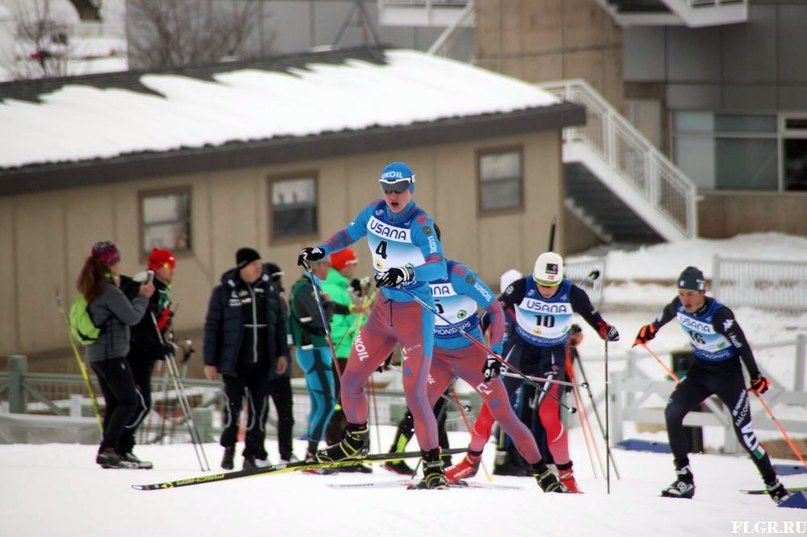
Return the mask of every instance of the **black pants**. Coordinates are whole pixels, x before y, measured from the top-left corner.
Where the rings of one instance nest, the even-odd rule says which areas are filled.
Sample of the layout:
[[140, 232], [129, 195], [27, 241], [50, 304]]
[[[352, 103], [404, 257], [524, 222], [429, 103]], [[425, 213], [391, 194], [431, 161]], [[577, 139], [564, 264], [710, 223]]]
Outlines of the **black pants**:
[[278, 423], [277, 421], [279, 453], [281, 458], [285, 460], [289, 460], [293, 452], [292, 446], [294, 421], [293, 414], [293, 399], [290, 378], [284, 376], [269, 381], [268, 386], [268, 395], [271, 396], [274, 406], [278, 415]]
[[135, 438], [137, 429], [143, 422], [152, 408], [151, 387], [152, 375], [155, 361], [146, 359], [134, 359], [129, 362], [138, 394], [138, 404], [132, 420], [128, 423], [121, 439], [121, 449], [126, 453], [132, 452], [136, 442]]
[[96, 374], [105, 400], [105, 408], [103, 420], [103, 436], [98, 452], [110, 448], [121, 454], [125, 453], [121, 447], [121, 442], [127, 423], [129, 423], [137, 408], [139, 398], [131, 370], [126, 359], [122, 357], [91, 363], [92, 368]]
[[[448, 437], [446, 430], [447, 410], [447, 401], [446, 397], [452, 397], [453, 382], [443, 395], [443, 397], [438, 398], [433, 410], [437, 419], [438, 433], [438, 444], [440, 448], [447, 449], [450, 447]], [[400, 421], [391, 447], [389, 452], [401, 452], [406, 451], [406, 447], [408, 443], [414, 435], [414, 419], [411, 411], [407, 408], [406, 414]], [[447, 455], [443, 459], [447, 465], [451, 465], [451, 456]]]
[[665, 417], [669, 441], [677, 469], [689, 464], [686, 437], [682, 422], [685, 416], [708, 397], [714, 394], [726, 405], [731, 414], [734, 431], [741, 445], [748, 452], [762, 477], [767, 482], [773, 481], [776, 477], [768, 455], [757, 439], [752, 429], [749, 401], [739, 361], [733, 360], [725, 363], [704, 365], [696, 362], [672, 394], [665, 410]]
[[245, 448], [243, 452], [243, 457], [254, 457], [260, 459], [267, 459], [267, 453], [265, 447], [265, 425], [268, 409], [267, 397], [269, 392], [269, 384], [268, 371], [264, 369], [256, 369], [243, 372], [236, 375], [223, 374], [226, 403], [224, 410], [224, 428], [219, 442], [224, 448], [236, 445], [240, 417], [245, 391], [248, 399], [248, 411], [247, 430], [245, 438]]

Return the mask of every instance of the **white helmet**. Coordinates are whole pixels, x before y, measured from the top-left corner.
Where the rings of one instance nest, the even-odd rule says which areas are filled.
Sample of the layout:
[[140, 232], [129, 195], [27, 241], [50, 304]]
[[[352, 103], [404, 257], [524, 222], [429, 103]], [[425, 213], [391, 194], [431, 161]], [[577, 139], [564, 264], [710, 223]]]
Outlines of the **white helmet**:
[[509, 269], [500, 276], [500, 293], [504, 293], [504, 292], [512, 283], [521, 278], [522, 278], [522, 274], [518, 271], [514, 269]]
[[538, 257], [535, 263], [533, 274], [534, 279], [539, 285], [548, 286], [555, 286], [560, 284], [563, 278], [564, 267], [562, 257], [558, 254], [554, 252], [545, 252]]

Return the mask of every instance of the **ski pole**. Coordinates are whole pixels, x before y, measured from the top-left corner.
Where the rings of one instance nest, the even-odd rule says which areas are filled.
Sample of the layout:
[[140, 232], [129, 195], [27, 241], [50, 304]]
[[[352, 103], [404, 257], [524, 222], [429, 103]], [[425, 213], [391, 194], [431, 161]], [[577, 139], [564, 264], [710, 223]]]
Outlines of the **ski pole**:
[[339, 366], [331, 334], [329, 322], [326, 314], [323, 305], [318, 287], [316, 283], [316, 279], [310, 267], [306, 265], [305, 269], [311, 281], [314, 295], [321, 318], [324, 332], [330, 348], [332, 356], [332, 361], [338, 377], [341, 378], [342, 374], [341, 367]]
[[793, 452], [794, 452], [805, 468], [807, 468], [807, 463], [804, 458], [794, 444], [790, 437], [777, 419], [768, 405], [760, 394], [755, 391], [753, 391], [771, 419], [782, 434], [787, 443]]
[[[596, 405], [594, 397], [589, 385], [586, 373], [578, 354], [576, 362], [573, 359], [573, 364], [576, 363], [580, 370], [581, 375], [582, 375], [589, 399], [603, 439], [606, 439], [606, 432]], [[616, 463], [609, 449], [607, 453], [607, 458], [613, 467], [617, 479], [621, 479]], [[577, 354], [574, 351], [573, 356]]]
[[[611, 455], [610, 448], [610, 433], [609, 410], [609, 400], [610, 396], [609, 385], [609, 374], [608, 339], [607, 336], [604, 340], [604, 363], [605, 385], [605, 420], [606, 424], [605, 435], [605, 444], [607, 459], [610, 459]], [[610, 464], [606, 466], [606, 474], [607, 494], [610, 495]]]
[[[511, 370], [528, 383], [532, 385], [538, 390], [542, 390], [541, 386], [536, 383], [519, 370], [507, 362], [500, 356], [494, 352], [488, 347], [470, 335], [463, 329], [445, 317], [409, 290], [403, 287], [397, 287], [406, 293], [425, 309], [429, 311], [441, 319], [457, 331], [472, 343], [481, 349]], [[573, 414], [577, 412], [577, 409], [568, 405], [550, 393], [546, 392], [549, 397], [557, 402], [561, 406]]]
[[[580, 410], [579, 414], [581, 426], [586, 441], [595, 479], [597, 476], [593, 457], [591, 453], [592, 449], [595, 453], [599, 464], [600, 473], [604, 476], [605, 470], [598, 446], [596, 442], [589, 418], [587, 410], [580, 390], [577, 386], [573, 386], [572, 389], [576, 405]], [[568, 376], [571, 381], [576, 380], [573, 363], [573, 347], [571, 345], [567, 347], [566, 358], [566, 371]]]
[[[573, 387], [588, 387], [587, 383], [575, 383], [570, 381], [566, 381], [555, 379], [543, 377], [534, 376], [530, 375], [526, 375], [527, 378], [536, 382], [554, 383], [562, 386]], [[502, 376], [513, 378], [522, 378], [522, 376], [514, 373], [502, 372], [501, 375]]]
[[103, 436], [103, 426], [99, 404], [86, 368], [74, 341], [70, 334], [70, 324], [62, 304], [59, 288], [57, 285], [56, 292], [56, 300], [58, 308], [66, 324], [68, 332], [68, 339], [81, 374], [83, 378], [90, 397], [101, 435]]
[[[165, 356], [169, 374], [176, 390], [181, 410], [185, 417], [198, 463], [199, 463], [201, 471], [209, 471], [210, 467], [205, 453], [204, 448], [193, 418], [189, 402], [186, 395], [173, 352], [167, 352]], [[161, 344], [165, 343], [163, 336], [159, 329], [153, 312], [149, 312], [158, 338]]]
[[[454, 388], [452, 384], [451, 391], [452, 397], [460, 410], [460, 414], [462, 418], [464, 424], [469, 433], [469, 434], [473, 435], [472, 426], [469, 421], [463, 405], [461, 404], [455, 388]], [[493, 480], [492, 476], [488, 469], [486, 464], [483, 459], [481, 453], [479, 460], [483, 469], [485, 475], [488, 482], [492, 482]]]
[[664, 363], [657, 354], [650, 349], [646, 344], [642, 343], [639, 345], [644, 348], [659, 364], [668, 374], [671, 378], [675, 380], [676, 384], [681, 382], [681, 379], [668, 367]]

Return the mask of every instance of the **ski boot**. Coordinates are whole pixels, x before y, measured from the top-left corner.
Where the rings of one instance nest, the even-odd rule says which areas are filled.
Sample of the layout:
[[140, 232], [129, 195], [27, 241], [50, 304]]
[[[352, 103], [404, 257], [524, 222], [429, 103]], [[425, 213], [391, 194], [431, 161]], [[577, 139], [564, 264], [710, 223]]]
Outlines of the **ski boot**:
[[317, 462], [326, 463], [356, 458], [361, 458], [369, 452], [369, 430], [366, 423], [360, 425], [348, 424], [346, 429], [344, 438], [338, 443], [316, 453], [314, 458]]
[[545, 462], [542, 460], [533, 465], [533, 474], [541, 489], [545, 492], [561, 493], [565, 492], [563, 487], [554, 474], [547, 466]]
[[229, 446], [225, 447], [223, 456], [221, 462], [221, 468], [225, 470], [233, 470], [234, 466], [235, 446]]
[[96, 463], [105, 469], [139, 469], [136, 463], [126, 460], [112, 448], [105, 448], [97, 454]]
[[141, 460], [131, 452], [129, 452], [123, 455], [123, 459], [136, 464], [139, 469], [153, 469], [153, 463], [149, 461], [145, 461]]
[[411, 477], [415, 472], [405, 461], [401, 460], [397, 460], [393, 461], [388, 461], [383, 464], [383, 468], [389, 471], [397, 474]]
[[582, 494], [583, 492], [577, 485], [574, 475], [571, 461], [566, 465], [558, 465], [558, 478], [566, 490], [566, 492], [578, 494]]
[[447, 489], [449, 484], [444, 473], [444, 464], [440, 457], [440, 449], [436, 448], [427, 452], [422, 452], [423, 470], [423, 477], [421, 481], [408, 487], [410, 489]]
[[446, 480], [451, 484], [456, 483], [462, 479], [475, 476], [477, 474], [481, 461], [482, 452], [476, 452], [468, 451], [467, 454], [459, 464], [448, 467], [445, 471]]
[[661, 492], [661, 496], [673, 498], [683, 498], [690, 499], [694, 497], [695, 487], [694, 482], [694, 478], [689, 465], [687, 465], [680, 468], [676, 469], [677, 478], [674, 482]]
[[768, 494], [775, 503], [780, 504], [789, 497], [789, 492], [784, 486], [777, 478], [773, 478], [775, 479], [771, 482], [766, 484], [766, 490]]

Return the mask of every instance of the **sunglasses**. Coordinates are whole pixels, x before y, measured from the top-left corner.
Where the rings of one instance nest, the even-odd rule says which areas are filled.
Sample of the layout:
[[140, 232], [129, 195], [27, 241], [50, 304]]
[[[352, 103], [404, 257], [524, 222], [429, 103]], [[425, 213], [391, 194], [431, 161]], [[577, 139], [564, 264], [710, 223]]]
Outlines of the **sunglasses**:
[[405, 179], [391, 183], [381, 182], [381, 188], [385, 194], [389, 194], [393, 193], [400, 194], [407, 190], [411, 183], [409, 179]]

